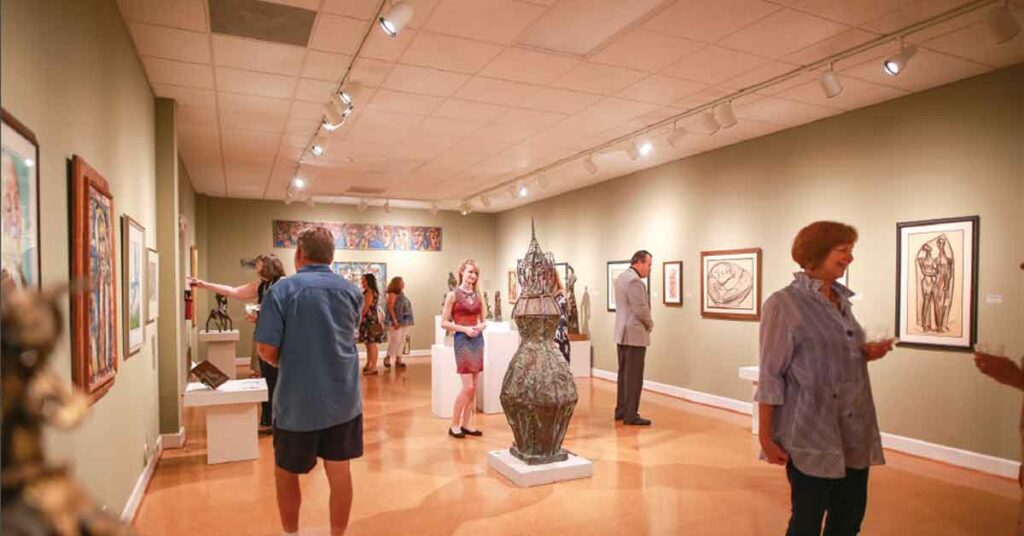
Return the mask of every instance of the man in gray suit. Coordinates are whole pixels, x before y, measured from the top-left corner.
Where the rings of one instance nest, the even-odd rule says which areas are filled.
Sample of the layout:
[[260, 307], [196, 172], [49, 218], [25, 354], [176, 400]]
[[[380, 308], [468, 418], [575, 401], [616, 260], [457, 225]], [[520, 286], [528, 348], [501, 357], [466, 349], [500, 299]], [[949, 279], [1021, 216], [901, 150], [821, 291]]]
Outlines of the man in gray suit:
[[648, 426], [652, 424], [650, 420], [640, 417], [638, 411], [643, 379], [646, 348], [650, 343], [650, 333], [653, 329], [648, 290], [642, 280], [649, 275], [652, 264], [652, 256], [647, 250], [639, 250], [631, 258], [631, 268], [618, 276], [615, 286], [616, 320], [615, 325], [615, 337], [618, 353], [617, 403], [615, 410], [615, 420], [621, 420], [628, 425]]

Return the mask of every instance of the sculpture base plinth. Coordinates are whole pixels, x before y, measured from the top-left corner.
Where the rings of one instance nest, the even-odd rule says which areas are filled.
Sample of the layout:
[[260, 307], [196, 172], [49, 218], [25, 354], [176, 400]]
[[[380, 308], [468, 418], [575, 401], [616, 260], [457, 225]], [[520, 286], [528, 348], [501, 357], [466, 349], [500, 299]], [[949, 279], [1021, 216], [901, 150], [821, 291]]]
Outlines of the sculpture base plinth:
[[529, 487], [554, 483], [562, 481], [591, 477], [593, 473], [592, 462], [584, 458], [571, 454], [567, 460], [543, 465], [529, 465], [515, 457], [507, 449], [488, 451], [487, 457], [489, 466], [520, 487]]

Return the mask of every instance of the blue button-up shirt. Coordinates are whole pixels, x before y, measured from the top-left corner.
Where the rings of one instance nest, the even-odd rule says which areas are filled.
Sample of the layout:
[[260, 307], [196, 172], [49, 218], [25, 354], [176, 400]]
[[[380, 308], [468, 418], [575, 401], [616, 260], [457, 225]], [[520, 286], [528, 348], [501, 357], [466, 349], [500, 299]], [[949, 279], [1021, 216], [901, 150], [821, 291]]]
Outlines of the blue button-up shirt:
[[822, 283], [799, 271], [791, 285], [775, 293], [764, 303], [760, 334], [760, 372], [755, 401], [775, 406], [772, 437], [788, 453], [792, 462], [802, 473], [823, 478], [844, 478], [846, 467], [860, 469], [884, 463], [879, 432], [866, 361], [862, 351], [864, 334], [851, 309], [849, 298], [853, 293], [837, 282], [832, 289], [840, 297], [840, 307], [833, 305], [820, 291]]
[[349, 421], [362, 413], [359, 378], [359, 366], [355, 335], [363, 300], [362, 294], [352, 283], [333, 273], [327, 265], [313, 264], [302, 267], [293, 277], [284, 278], [274, 285], [264, 297], [255, 334], [255, 341], [279, 348], [279, 373], [274, 396], [273, 416], [275, 426], [281, 429], [300, 432], [324, 429]]

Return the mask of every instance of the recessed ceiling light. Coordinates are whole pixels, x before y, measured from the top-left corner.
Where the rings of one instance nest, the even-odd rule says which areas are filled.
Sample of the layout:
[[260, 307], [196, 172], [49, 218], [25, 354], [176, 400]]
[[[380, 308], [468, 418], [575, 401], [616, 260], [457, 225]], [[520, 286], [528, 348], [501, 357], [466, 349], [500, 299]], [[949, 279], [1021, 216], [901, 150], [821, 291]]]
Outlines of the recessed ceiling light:
[[387, 14], [379, 18], [380, 26], [389, 37], [393, 37], [397, 36], [413, 17], [413, 7], [406, 3], [398, 1], [393, 3]]

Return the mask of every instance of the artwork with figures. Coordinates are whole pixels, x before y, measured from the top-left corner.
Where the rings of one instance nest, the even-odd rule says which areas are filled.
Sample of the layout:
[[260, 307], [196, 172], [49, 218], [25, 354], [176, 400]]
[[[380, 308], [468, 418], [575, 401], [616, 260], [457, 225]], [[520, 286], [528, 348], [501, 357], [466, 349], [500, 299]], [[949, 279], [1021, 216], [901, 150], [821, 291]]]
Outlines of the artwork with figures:
[[146, 292], [146, 322], [149, 323], [155, 322], [159, 315], [159, 255], [157, 251], [151, 248], [147, 248], [146, 253], [146, 282], [145, 286]]
[[123, 321], [124, 351], [126, 359], [140, 350], [145, 338], [145, 317], [144, 307], [145, 285], [143, 267], [143, 253], [145, 249], [145, 230], [139, 223], [127, 215], [122, 215], [122, 309], [124, 313]]
[[40, 286], [39, 211], [39, 175], [38, 168], [39, 150], [34, 134], [4, 110], [0, 110], [2, 118], [2, 134], [0, 147], [0, 215], [2, 264], [0, 270], [3, 288]]
[[662, 279], [663, 287], [663, 304], [667, 306], [673, 306], [680, 307], [683, 305], [682, 292], [682, 261], [672, 261], [663, 263], [663, 275]]
[[302, 231], [317, 226], [323, 226], [330, 230], [335, 240], [335, 249], [348, 250], [383, 250], [428, 251], [434, 252], [442, 250], [442, 227], [385, 225], [352, 223], [273, 220], [273, 240], [275, 248], [293, 248], [297, 246], [298, 238]]
[[897, 335], [900, 345], [936, 347], [951, 349], [971, 350], [976, 339], [977, 267], [979, 217], [970, 217], [899, 223], [897, 227], [898, 262]]
[[508, 295], [510, 304], [514, 304], [518, 298], [519, 290], [516, 272], [512, 270], [509, 270], [507, 275], [508, 285]]
[[73, 377], [76, 384], [94, 401], [100, 399], [113, 384], [118, 368], [116, 273], [115, 220], [114, 204], [106, 180], [77, 154], [72, 161], [72, 278], [89, 282], [86, 290], [72, 296], [72, 311]]
[[[631, 269], [630, 261], [609, 261], [607, 264], [607, 279], [606, 283], [607, 297], [607, 310], [610, 312], [616, 311], [615, 285], [618, 278], [625, 271]], [[650, 288], [650, 274], [646, 277], [641, 279], [647, 290], [649, 300]]]
[[761, 307], [761, 248], [756, 248], [701, 252], [701, 317], [756, 321], [760, 319]]
[[348, 280], [361, 289], [361, 279], [363, 274], [369, 273], [374, 275], [377, 281], [379, 291], [384, 291], [387, 284], [387, 267], [386, 263], [376, 262], [360, 262], [336, 261], [331, 264], [332, 271]]

